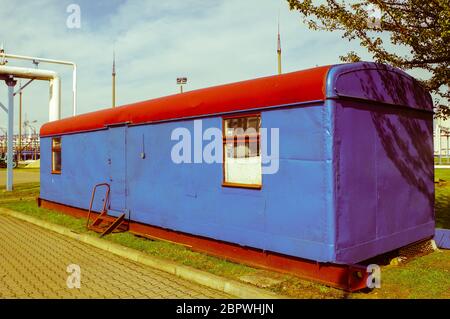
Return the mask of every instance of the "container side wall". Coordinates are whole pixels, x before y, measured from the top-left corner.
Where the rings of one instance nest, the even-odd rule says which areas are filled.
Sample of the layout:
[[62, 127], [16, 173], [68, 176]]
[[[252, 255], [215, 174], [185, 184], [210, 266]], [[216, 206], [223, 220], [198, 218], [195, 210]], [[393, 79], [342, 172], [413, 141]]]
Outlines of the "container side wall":
[[[334, 239], [330, 218], [333, 197], [331, 180], [331, 114], [321, 105], [308, 107], [274, 110], [261, 113], [261, 125], [269, 131], [268, 145], [271, 145], [270, 129], [279, 129], [279, 168], [276, 174], [264, 174], [262, 190], [222, 187], [222, 163], [174, 163], [171, 156], [172, 148], [178, 141], [171, 140], [172, 131], [181, 128], [190, 133], [193, 150], [190, 159], [194, 159], [194, 120], [128, 127], [126, 135], [126, 161], [127, 173], [126, 204], [133, 220], [148, 224], [233, 243], [319, 261], [332, 261], [334, 252]], [[93, 183], [108, 181], [108, 134], [106, 130], [95, 132], [63, 136], [63, 172], [61, 176], [49, 175], [45, 157], [50, 155], [43, 152], [42, 181], [41, 198], [77, 207], [87, 208]], [[202, 119], [202, 131], [212, 128], [222, 129], [222, 117]], [[65, 193], [60, 191], [61, 185], [69, 185]], [[202, 141], [202, 147], [206, 146], [211, 141]], [[269, 156], [274, 153], [276, 147], [268, 151]], [[222, 159], [222, 147], [217, 150]], [[221, 136], [218, 145], [222, 145]], [[66, 160], [69, 155], [72, 159]]]
[[355, 263], [434, 235], [434, 187], [432, 129], [432, 114], [416, 111], [406, 108], [391, 108], [358, 102], [337, 102], [336, 115], [335, 147], [337, 198], [336, 206], [337, 222], [337, 261], [344, 263]]
[[[108, 131], [98, 131], [96, 132], [62, 136], [61, 146], [62, 164], [61, 174], [51, 174], [51, 138], [41, 138], [41, 166], [40, 170], [41, 178], [41, 198], [71, 206], [88, 209], [91, 197], [92, 189], [95, 184], [102, 183], [110, 181], [110, 176], [108, 162]], [[104, 190], [99, 189], [93, 207], [95, 211], [100, 211], [103, 204]]]
[[[128, 176], [130, 193], [127, 199], [133, 219], [149, 224], [258, 248], [315, 260], [329, 261], [334, 250], [331, 246], [332, 237], [328, 233], [327, 206], [331, 200], [329, 181], [326, 172], [331, 166], [331, 150], [326, 148], [332, 143], [324, 143], [329, 136], [324, 136], [323, 126], [324, 120], [323, 107], [312, 107], [307, 108], [262, 112], [262, 127], [268, 129], [268, 145], [272, 145], [270, 129], [279, 129], [279, 170], [275, 174], [263, 175], [263, 185], [261, 190], [222, 187], [222, 163], [208, 163], [174, 164], [170, 154], [177, 141], [171, 141], [171, 134], [175, 129], [184, 128], [194, 136], [194, 121], [186, 121], [156, 125], [130, 127], [128, 137]], [[222, 118], [211, 118], [202, 120], [202, 130], [222, 127]], [[145, 159], [138, 157], [144, 150], [146, 154]], [[210, 141], [203, 141], [204, 148]], [[144, 141], [144, 143], [135, 143], [130, 141]], [[268, 155], [272, 155], [273, 150], [269, 150]], [[219, 155], [222, 159], [222, 148]]]

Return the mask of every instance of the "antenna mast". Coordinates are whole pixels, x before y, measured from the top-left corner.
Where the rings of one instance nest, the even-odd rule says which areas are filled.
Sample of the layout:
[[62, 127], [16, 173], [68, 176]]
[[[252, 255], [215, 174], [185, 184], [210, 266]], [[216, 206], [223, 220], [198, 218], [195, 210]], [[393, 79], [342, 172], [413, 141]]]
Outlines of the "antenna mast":
[[281, 41], [280, 32], [280, 14], [279, 12], [278, 19], [278, 31], [277, 44], [277, 48], [278, 66], [278, 74], [282, 74], [282, 63], [281, 65], [282, 59]]
[[115, 50], [113, 50], [113, 57], [112, 74], [112, 108], [115, 108], [116, 104], [116, 77], [115, 60]]

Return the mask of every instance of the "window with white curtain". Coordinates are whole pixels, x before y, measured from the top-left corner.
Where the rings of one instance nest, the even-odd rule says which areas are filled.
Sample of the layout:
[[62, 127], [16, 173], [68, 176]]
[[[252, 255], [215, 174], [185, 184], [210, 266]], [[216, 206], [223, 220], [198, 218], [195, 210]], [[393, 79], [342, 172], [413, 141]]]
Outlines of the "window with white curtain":
[[224, 186], [229, 186], [253, 188], [261, 188], [262, 182], [261, 154], [260, 149], [260, 133], [261, 119], [260, 115], [252, 115], [246, 116], [225, 118], [223, 121], [223, 147], [224, 161], [223, 166], [224, 180], [223, 182]]

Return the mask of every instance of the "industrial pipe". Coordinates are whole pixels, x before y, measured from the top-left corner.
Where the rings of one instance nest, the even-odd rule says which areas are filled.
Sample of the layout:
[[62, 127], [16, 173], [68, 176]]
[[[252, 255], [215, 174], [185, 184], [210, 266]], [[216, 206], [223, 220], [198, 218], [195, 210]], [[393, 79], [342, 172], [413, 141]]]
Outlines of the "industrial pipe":
[[12, 76], [16, 78], [36, 79], [41, 80], [45, 80], [50, 82], [50, 88], [49, 111], [49, 121], [53, 121], [61, 119], [61, 81], [59, 76], [56, 72], [47, 70], [37, 69], [32, 68], [12, 67], [8, 66], [0, 65], [0, 75]]
[[33, 61], [33, 62], [37, 61], [38, 62], [51, 63], [65, 65], [71, 65], [73, 68], [73, 88], [72, 86], [73, 94], [73, 115], [74, 117], [77, 113], [77, 66], [74, 62], [59, 60], [50, 59], [35, 57], [19, 55], [3, 53], [1, 53], [0, 56], [1, 57], [13, 59]]

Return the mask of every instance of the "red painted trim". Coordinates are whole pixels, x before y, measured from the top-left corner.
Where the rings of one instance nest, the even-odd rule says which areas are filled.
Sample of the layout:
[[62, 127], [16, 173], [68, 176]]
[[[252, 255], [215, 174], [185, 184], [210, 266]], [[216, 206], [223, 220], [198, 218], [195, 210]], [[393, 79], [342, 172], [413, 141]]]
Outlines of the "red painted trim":
[[193, 117], [230, 112], [237, 112], [273, 106], [284, 105], [313, 101], [324, 100], [325, 95], [326, 76], [330, 66], [324, 66], [311, 69], [278, 75], [197, 90], [127, 105], [84, 114], [57, 121], [50, 122], [42, 126], [40, 132], [41, 137], [97, 130], [109, 125], [127, 122], [131, 125], [135, 124]]
[[[227, 259], [228, 260], [261, 268], [287, 273], [322, 283], [334, 287], [344, 289], [350, 291], [356, 291], [366, 288], [367, 273], [365, 267], [354, 265], [343, 265], [318, 262], [242, 246], [209, 238], [198, 236], [131, 221], [129, 227], [130, 232], [152, 238], [181, 244], [197, 251]], [[87, 218], [87, 210], [69, 206], [38, 198], [38, 205], [45, 208], [59, 211], [73, 216], [79, 218]]]

